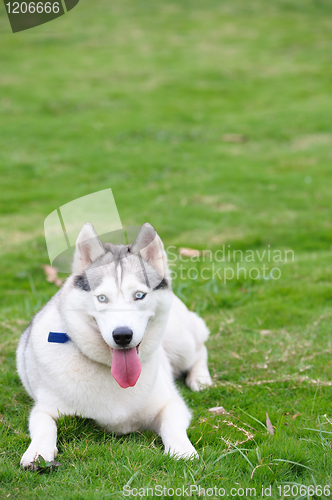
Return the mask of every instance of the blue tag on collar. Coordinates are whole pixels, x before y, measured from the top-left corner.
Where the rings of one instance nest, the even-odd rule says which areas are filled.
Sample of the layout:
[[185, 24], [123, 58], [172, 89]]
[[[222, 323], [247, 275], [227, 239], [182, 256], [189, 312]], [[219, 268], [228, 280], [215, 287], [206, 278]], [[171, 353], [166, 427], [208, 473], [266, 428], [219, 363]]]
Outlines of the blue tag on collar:
[[55, 332], [49, 332], [48, 341], [48, 342], [57, 343], [65, 343], [71, 340], [69, 336], [65, 333]]

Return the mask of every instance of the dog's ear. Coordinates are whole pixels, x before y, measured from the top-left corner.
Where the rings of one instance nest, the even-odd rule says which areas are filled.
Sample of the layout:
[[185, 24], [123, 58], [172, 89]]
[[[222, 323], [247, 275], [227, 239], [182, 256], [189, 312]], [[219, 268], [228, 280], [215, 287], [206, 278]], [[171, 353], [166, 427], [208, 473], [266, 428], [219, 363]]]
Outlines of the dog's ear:
[[169, 278], [169, 275], [167, 263], [167, 256], [162, 242], [156, 231], [150, 223], [146, 223], [142, 225], [135, 241], [131, 248], [131, 253], [140, 253], [142, 259], [152, 265], [157, 271], [160, 276], [163, 277]]
[[89, 264], [105, 253], [105, 250], [93, 227], [91, 223], [86, 223], [81, 230], [78, 236], [76, 243], [76, 248], [72, 268], [73, 273], [80, 274], [86, 267]]

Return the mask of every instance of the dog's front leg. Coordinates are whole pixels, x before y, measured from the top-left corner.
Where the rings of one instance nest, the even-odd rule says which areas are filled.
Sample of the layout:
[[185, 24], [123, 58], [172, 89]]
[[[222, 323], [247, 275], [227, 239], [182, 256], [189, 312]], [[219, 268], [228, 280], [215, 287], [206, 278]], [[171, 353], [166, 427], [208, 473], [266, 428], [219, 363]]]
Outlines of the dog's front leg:
[[178, 397], [175, 401], [173, 400], [167, 403], [156, 419], [155, 424], [155, 431], [161, 436], [165, 449], [165, 453], [168, 453], [176, 458], [183, 458], [187, 459], [198, 458], [198, 454], [188, 438], [186, 430], [188, 428], [190, 420], [190, 413], [184, 402]]
[[30, 415], [29, 424], [29, 428], [31, 439], [30, 445], [22, 457], [20, 463], [24, 468], [28, 467], [36, 460], [38, 456], [42, 456], [46, 462], [53, 461], [57, 453], [56, 443], [57, 437], [57, 429], [56, 424], [52, 416], [44, 411], [41, 411], [36, 405], [33, 409]]

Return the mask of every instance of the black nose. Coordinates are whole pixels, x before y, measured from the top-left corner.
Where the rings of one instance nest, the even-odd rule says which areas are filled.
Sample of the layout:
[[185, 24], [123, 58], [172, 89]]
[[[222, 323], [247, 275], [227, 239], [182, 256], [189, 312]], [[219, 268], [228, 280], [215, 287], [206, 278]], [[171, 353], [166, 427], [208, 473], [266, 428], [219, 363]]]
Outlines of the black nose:
[[128, 346], [131, 341], [133, 336], [133, 333], [131, 329], [127, 327], [117, 327], [113, 332], [113, 338], [116, 344], [122, 347]]

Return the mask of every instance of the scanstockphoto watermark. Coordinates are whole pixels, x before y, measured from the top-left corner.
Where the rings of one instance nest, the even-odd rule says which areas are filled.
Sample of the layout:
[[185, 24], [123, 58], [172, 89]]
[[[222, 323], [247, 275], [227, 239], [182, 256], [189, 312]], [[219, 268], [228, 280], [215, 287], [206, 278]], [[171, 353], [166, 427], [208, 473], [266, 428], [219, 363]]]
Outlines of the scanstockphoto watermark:
[[[277, 280], [281, 278], [281, 267], [286, 263], [295, 263], [295, 254], [293, 250], [289, 249], [284, 250], [272, 249], [269, 244], [266, 248], [259, 250], [246, 250], [234, 249], [229, 245], [223, 245], [221, 248], [214, 251], [208, 250], [201, 251], [189, 249], [180, 249], [178, 252], [176, 246], [170, 246], [166, 249], [168, 256], [170, 270], [172, 279], [179, 278], [182, 280], [212, 280], [219, 281], [225, 284], [230, 281], [243, 279], [244, 280]], [[195, 264], [190, 268], [190, 263]]]
[[79, 2], [79, 0], [4, 0], [4, 3], [7, 14], [13, 33], [31, 29], [54, 20], [64, 15], [73, 9]]
[[257, 495], [256, 488], [249, 488], [235, 487], [227, 491], [223, 488], [215, 485], [207, 488], [204, 488], [198, 485], [189, 485], [173, 488], [160, 485], [156, 485], [153, 487], [149, 487], [131, 488], [130, 485], [124, 485], [122, 492], [125, 497], [174, 497], [182, 497], [201, 496], [205, 498], [215, 496], [223, 497], [227, 496], [254, 497]]
[[214, 485], [205, 488], [199, 485], [183, 485], [180, 487], [168, 487], [160, 485], [156, 485], [152, 487], [142, 487], [132, 488], [128, 484], [123, 487], [122, 494], [126, 497], [140, 498], [145, 497], [161, 497], [165, 498], [170, 497], [183, 497], [201, 496], [204, 498], [228, 497], [253, 498], [255, 497], [268, 499], [272, 497], [277, 498], [295, 498], [330, 497], [331, 493], [331, 485], [326, 484], [322, 485], [317, 484], [313, 485], [303, 485], [298, 483], [294, 483], [277, 485], [262, 485], [258, 488], [241, 486], [238, 482], [236, 486], [226, 489], [222, 487]]

